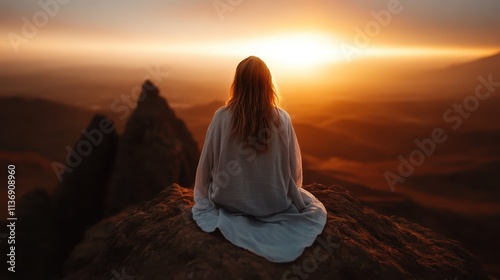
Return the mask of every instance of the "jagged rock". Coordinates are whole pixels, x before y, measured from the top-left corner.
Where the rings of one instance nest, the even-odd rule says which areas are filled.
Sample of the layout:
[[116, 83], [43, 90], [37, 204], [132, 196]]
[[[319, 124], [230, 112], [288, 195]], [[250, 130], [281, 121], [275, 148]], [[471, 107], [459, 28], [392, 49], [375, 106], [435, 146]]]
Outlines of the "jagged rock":
[[[0, 279], [49, 279], [57, 277], [63, 258], [59, 241], [60, 236], [56, 228], [56, 222], [51, 207], [49, 195], [44, 189], [34, 189], [20, 198], [16, 206], [15, 237], [15, 243], [8, 244], [2, 240], [0, 248], [2, 252], [9, 253], [11, 244], [15, 246], [15, 273], [8, 272], [6, 267], [2, 271]], [[2, 222], [1, 228], [6, 230], [6, 225]]]
[[128, 206], [147, 201], [155, 197], [166, 185], [177, 183], [190, 187], [194, 181], [199, 152], [197, 144], [193, 137], [182, 120], [176, 117], [175, 113], [169, 106], [166, 100], [159, 95], [159, 91], [151, 82], [147, 81], [142, 86], [142, 94], [137, 103], [137, 107], [130, 117], [123, 135], [120, 140], [115, 166], [107, 195], [106, 212], [110, 214], [116, 213]]
[[101, 115], [95, 115], [86, 129], [82, 131], [82, 136], [73, 148], [74, 153], [68, 153], [73, 158], [67, 164], [66, 171], [62, 176], [62, 180], [53, 193], [51, 199], [55, 217], [61, 234], [60, 242], [63, 250], [63, 254], [67, 255], [70, 251], [81, 239], [86, 229], [101, 219], [104, 214], [104, 205], [107, 185], [113, 166], [117, 143], [117, 135], [112, 121]]
[[[488, 279], [478, 261], [455, 241], [444, 239], [431, 231], [404, 219], [382, 215], [365, 206], [348, 192], [337, 186], [309, 185], [304, 187], [325, 203], [328, 213], [328, 222], [323, 232], [312, 246], [306, 249], [302, 256], [292, 263], [277, 264], [230, 244], [218, 231], [210, 234], [201, 231], [191, 218], [190, 209], [193, 204], [193, 191], [175, 184], [168, 187], [153, 199], [115, 224], [110, 230], [106, 243], [99, 242], [96, 246], [101, 247], [101, 252], [89, 266], [66, 279], [148, 279], [442, 279]], [[98, 224], [94, 227], [109, 228], [107, 224]]]

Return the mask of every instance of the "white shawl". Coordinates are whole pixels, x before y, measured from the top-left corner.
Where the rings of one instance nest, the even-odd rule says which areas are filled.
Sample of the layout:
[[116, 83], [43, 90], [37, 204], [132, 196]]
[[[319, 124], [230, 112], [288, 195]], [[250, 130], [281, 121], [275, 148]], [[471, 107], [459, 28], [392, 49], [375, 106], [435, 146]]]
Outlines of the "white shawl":
[[[206, 232], [213, 232], [217, 227], [225, 238], [237, 246], [244, 248], [273, 262], [291, 262], [300, 256], [305, 248], [311, 245], [323, 229], [326, 222], [326, 211], [322, 203], [311, 194], [302, 188], [302, 165], [299, 145], [289, 115], [283, 110], [279, 108], [280, 125], [269, 130], [262, 130], [254, 146], [230, 136], [231, 112], [227, 107], [221, 107], [215, 113], [207, 132], [201, 156], [198, 164], [194, 190], [195, 205], [192, 209], [193, 218], [201, 229]], [[255, 153], [261, 142], [268, 142], [268, 150], [260, 154]]]

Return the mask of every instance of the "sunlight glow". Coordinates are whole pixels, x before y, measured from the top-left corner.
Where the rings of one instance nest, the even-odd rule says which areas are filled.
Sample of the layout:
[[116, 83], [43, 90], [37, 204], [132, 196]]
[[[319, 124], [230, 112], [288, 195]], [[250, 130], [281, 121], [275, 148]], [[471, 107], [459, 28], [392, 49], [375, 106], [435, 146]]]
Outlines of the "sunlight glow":
[[281, 64], [285, 66], [300, 67], [311, 67], [327, 64], [334, 62], [341, 61], [343, 57], [336, 47], [336, 41], [326, 36], [315, 34], [297, 34], [266, 38], [242, 44], [240, 48], [242, 52], [259, 56], [266, 60]]
[[376, 47], [368, 48], [360, 57], [432, 57], [481, 57], [491, 55], [499, 51], [494, 48], [468, 48], [446, 47], [430, 47], [426, 46], [414, 47], [397, 48], [395, 47], [387, 46], [385, 47]]
[[[251, 55], [259, 56], [276, 72], [287, 74], [299, 74], [293, 76], [306, 78], [315, 75], [332, 66], [347, 65], [355, 61], [367, 61], [371, 59], [383, 59], [387, 58], [412, 60], [426, 58], [443, 60], [439, 63], [450, 63], [462, 59], [473, 59], [498, 53], [498, 49], [486, 48], [463, 48], [452, 46], [447, 47], [429, 46], [369, 46], [354, 54], [352, 61], [347, 59], [341, 47], [344, 41], [333, 34], [312, 31], [308, 32], [285, 33], [277, 35], [253, 38], [231, 38], [221, 41], [154, 41], [138, 40], [105, 42], [88, 38], [82, 38], [69, 41], [55, 34], [48, 34], [23, 47], [22, 58], [39, 57], [46, 57], [50, 54], [56, 57], [70, 56], [75, 57], [93, 57], [97, 59], [111, 60], [115, 61], [144, 63], [143, 60], [148, 57], [166, 57], [169, 61], [176, 60], [190, 62], [200, 59], [218, 59], [227, 62], [229, 58], [232, 64]], [[0, 54], [12, 52], [9, 45], [0, 45]]]
[[291, 68], [300, 69], [311, 68], [341, 61], [345, 58], [337, 47], [339, 41], [334, 37], [316, 33], [295, 33], [289, 34], [272, 36], [261, 38], [240, 40], [214, 44], [208, 44], [192, 46], [182, 46], [182, 52], [200, 52], [222, 56], [226, 56], [239, 57], [243, 58], [252, 55], [258, 56], [270, 64], [284, 68]]

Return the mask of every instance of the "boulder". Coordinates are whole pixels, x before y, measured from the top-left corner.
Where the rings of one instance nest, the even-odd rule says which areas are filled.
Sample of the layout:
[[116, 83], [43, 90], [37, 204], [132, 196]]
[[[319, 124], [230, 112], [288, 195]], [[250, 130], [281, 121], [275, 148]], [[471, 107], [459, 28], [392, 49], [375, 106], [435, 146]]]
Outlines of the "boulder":
[[68, 275], [67, 279], [263, 279], [450, 279], [488, 279], [479, 262], [458, 243], [439, 236], [428, 229], [401, 218], [385, 216], [369, 208], [341, 187], [315, 184], [303, 186], [323, 202], [328, 212], [328, 220], [324, 230], [313, 245], [307, 248], [299, 258], [291, 263], [273, 263], [244, 249], [234, 246], [218, 232], [206, 233], [200, 230], [192, 219], [190, 211], [193, 204], [193, 191], [173, 183], [153, 199], [139, 208], [116, 220], [113, 228], [103, 222], [95, 226], [109, 230], [106, 241], [97, 243], [100, 253], [88, 259], [90, 265], [74, 274]]

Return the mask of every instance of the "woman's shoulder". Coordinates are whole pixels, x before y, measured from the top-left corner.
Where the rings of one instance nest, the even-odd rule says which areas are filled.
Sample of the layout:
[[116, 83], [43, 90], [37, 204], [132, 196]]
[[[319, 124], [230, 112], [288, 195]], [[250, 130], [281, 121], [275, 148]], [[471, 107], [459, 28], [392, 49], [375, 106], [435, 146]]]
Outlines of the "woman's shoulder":
[[[221, 106], [216, 110], [212, 119], [212, 122], [216, 121], [220, 121], [224, 119], [230, 118], [230, 108], [227, 106]], [[287, 123], [291, 123], [291, 118], [287, 111], [283, 109], [278, 107], [278, 112], [279, 118], [282, 122]]]
[[291, 122], [291, 118], [287, 111], [286, 111], [283, 109], [278, 107], [278, 109], [279, 115], [281, 120], [284, 120], [288, 122]]
[[212, 118], [212, 123], [216, 122], [219, 123], [225, 119], [229, 118], [230, 117], [229, 113], [230, 111], [228, 107], [226, 106], [220, 106], [215, 112]]
[[228, 114], [229, 112], [230, 111], [228, 106], [222, 106], [220, 107], [216, 110], [214, 114], [214, 118], [219, 117], [221, 117]]

